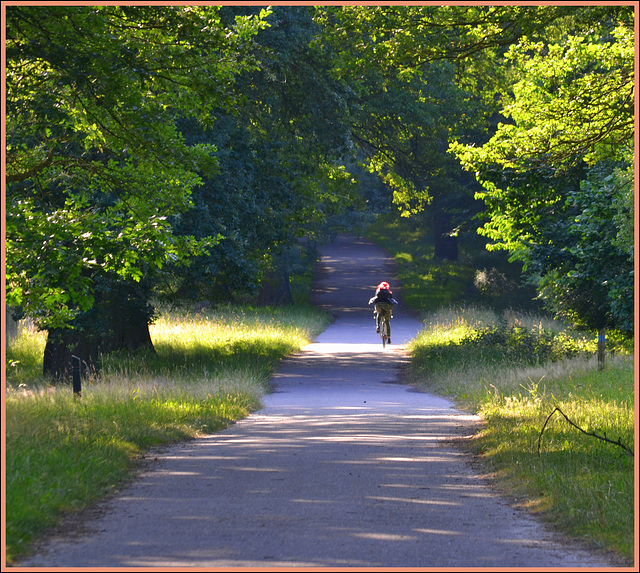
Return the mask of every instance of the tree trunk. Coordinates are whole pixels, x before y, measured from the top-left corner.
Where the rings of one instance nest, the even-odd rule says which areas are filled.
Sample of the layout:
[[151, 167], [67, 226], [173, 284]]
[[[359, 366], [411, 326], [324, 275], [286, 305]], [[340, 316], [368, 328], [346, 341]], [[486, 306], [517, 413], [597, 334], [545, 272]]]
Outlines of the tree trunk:
[[284, 270], [280, 269], [269, 272], [264, 276], [261, 284], [261, 288], [258, 299], [258, 304], [263, 306], [293, 304], [293, 298], [290, 289], [289, 274]]
[[155, 309], [149, 303], [149, 284], [143, 280], [138, 283], [124, 281], [114, 277], [100, 277], [95, 280], [95, 299], [93, 307], [88, 311], [79, 313], [71, 324], [71, 328], [49, 330], [43, 364], [43, 374], [55, 381], [69, 380], [72, 372], [71, 356], [77, 356], [83, 363], [82, 375], [99, 371], [101, 355], [116, 351], [133, 352], [141, 348], [147, 348], [154, 351], [149, 331], [149, 325]]
[[149, 330], [149, 324], [145, 321], [134, 321], [129, 317], [124, 317], [121, 315], [112, 317], [110, 336], [103, 346], [102, 351], [107, 352], [122, 350], [133, 352], [141, 348], [146, 348], [154, 350]]
[[434, 242], [435, 248], [434, 257], [441, 260], [445, 260], [458, 261], [458, 248], [457, 237], [452, 234], [453, 226], [450, 215], [436, 206], [433, 213], [434, 231]]
[[71, 382], [72, 370], [72, 355], [81, 358], [82, 367], [81, 374], [86, 377], [90, 372], [97, 372], [99, 354], [97, 341], [95, 337], [74, 329], [52, 329], [48, 332], [43, 361], [43, 375], [56, 383]]
[[53, 329], [48, 332], [47, 342], [45, 347], [43, 365], [43, 375], [57, 382], [71, 381], [72, 367], [72, 356], [76, 356], [82, 360], [82, 376], [99, 373], [101, 355], [110, 352], [121, 350], [133, 352], [141, 348], [147, 348], [154, 351], [147, 321], [135, 320], [130, 316], [114, 312], [107, 325], [100, 323], [93, 327], [88, 327], [68, 329]]

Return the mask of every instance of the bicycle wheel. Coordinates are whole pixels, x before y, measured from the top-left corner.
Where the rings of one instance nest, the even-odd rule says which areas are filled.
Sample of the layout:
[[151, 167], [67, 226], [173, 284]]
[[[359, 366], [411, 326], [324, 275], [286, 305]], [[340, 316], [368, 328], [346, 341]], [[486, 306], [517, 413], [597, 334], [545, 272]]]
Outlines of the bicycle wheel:
[[384, 316], [381, 321], [381, 336], [382, 340], [383, 348], [386, 346], [387, 340], [389, 336], [388, 333], [388, 319]]

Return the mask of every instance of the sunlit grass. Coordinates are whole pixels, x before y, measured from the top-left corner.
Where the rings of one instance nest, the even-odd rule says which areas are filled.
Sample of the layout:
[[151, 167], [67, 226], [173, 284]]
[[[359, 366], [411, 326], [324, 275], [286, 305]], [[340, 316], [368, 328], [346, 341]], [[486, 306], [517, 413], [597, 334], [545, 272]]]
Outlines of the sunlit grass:
[[295, 307], [271, 309], [225, 307], [208, 316], [162, 315], [150, 330], [156, 352], [104, 356], [99, 377], [83, 381], [81, 398], [75, 398], [69, 386], [48, 385], [34, 368], [26, 368], [25, 364], [39, 364], [41, 368], [44, 337], [37, 335], [14, 341], [10, 348], [6, 400], [6, 510], [8, 563], [27, 552], [32, 541], [58, 523], [65, 515], [83, 508], [101, 497], [129, 475], [137, 460], [150, 448], [218, 431], [258, 408], [265, 393], [269, 391], [269, 380], [279, 360], [303, 347], [327, 326], [330, 318], [313, 307]]
[[500, 393], [481, 405], [479, 411], [488, 424], [478, 441], [486, 459], [497, 472], [510, 492], [525, 500], [529, 507], [544, 514], [559, 527], [577, 537], [590, 540], [594, 546], [612, 550], [631, 561], [634, 545], [634, 459], [621, 447], [580, 432], [556, 412], [545, 427], [547, 420], [557, 407], [575, 424], [583, 430], [612, 440], [634, 449], [633, 365], [627, 357], [610, 359], [604, 371], [599, 371], [596, 366], [560, 375], [552, 370], [547, 377], [521, 385], [520, 392]]
[[23, 330], [21, 335], [11, 340], [6, 349], [6, 366], [5, 370], [6, 378], [8, 383], [17, 387], [21, 384], [26, 384], [33, 385], [35, 381], [45, 382], [42, 376], [42, 359], [46, 342], [46, 332], [38, 331]]
[[115, 354], [103, 359], [103, 371], [108, 374], [128, 369], [131, 364], [135, 365], [136, 375], [159, 373], [165, 374], [178, 373], [185, 380], [192, 378], [199, 379], [221, 369], [227, 370], [238, 365], [243, 372], [248, 369], [261, 370], [263, 378], [268, 377], [282, 356], [291, 353], [303, 346], [328, 324], [328, 319], [310, 307], [286, 307], [269, 309], [227, 306], [216, 309], [215, 313], [194, 315], [176, 314], [164, 314], [149, 328], [156, 353], [140, 352], [133, 357]]
[[[537, 380], [551, 369], [558, 371], [572, 371], [587, 362], [592, 366], [595, 360], [596, 342], [577, 332], [569, 333], [564, 325], [545, 317], [508, 311], [500, 313], [482, 307], [464, 306], [458, 307], [448, 306], [425, 316], [423, 329], [409, 347], [414, 359], [414, 372], [424, 386], [464, 402], [491, 385], [506, 389], [518, 388], [523, 378]], [[539, 360], [543, 348], [550, 357], [557, 353], [561, 359], [552, 362]], [[472, 376], [477, 383], [470, 385], [467, 381]], [[517, 337], [505, 343], [504, 336]]]
[[[621, 446], [584, 434], [590, 432], [634, 449], [634, 358], [623, 351], [606, 357], [604, 370], [598, 368], [595, 339], [570, 331], [566, 326], [546, 318], [467, 307], [450, 307], [430, 314], [425, 320], [425, 328], [411, 344], [413, 382], [425, 390], [453, 397], [461, 407], [477, 413], [485, 422], [473, 446], [498, 479], [500, 486], [523, 505], [543, 516], [560, 529], [597, 547], [612, 551], [631, 562], [634, 546], [634, 458]], [[502, 346], [477, 333], [516, 332], [516, 340]], [[554, 346], [553, 359], [541, 360], [532, 349], [537, 343]], [[583, 432], [570, 425], [558, 411], [544, 424], [557, 407]], [[518, 344], [524, 345], [524, 352], [518, 352]]]

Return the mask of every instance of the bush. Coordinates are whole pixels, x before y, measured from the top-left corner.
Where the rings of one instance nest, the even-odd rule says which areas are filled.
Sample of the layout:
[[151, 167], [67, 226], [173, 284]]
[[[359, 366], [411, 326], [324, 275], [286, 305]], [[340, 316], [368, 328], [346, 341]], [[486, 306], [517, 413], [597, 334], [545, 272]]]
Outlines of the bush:
[[555, 332], [543, 328], [529, 329], [521, 325], [504, 323], [499, 325], [493, 325], [471, 332], [458, 343], [467, 346], [468, 350], [487, 353], [495, 353], [496, 359], [513, 361], [524, 364], [535, 364], [575, 357], [593, 350], [588, 341], [574, 338], [563, 332]]

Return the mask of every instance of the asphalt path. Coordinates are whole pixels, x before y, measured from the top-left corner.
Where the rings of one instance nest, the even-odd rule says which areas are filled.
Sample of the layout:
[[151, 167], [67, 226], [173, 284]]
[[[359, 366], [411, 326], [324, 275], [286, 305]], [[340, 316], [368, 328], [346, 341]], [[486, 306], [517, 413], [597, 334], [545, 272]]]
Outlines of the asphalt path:
[[[401, 383], [401, 368], [408, 362], [404, 346], [422, 326], [403, 306], [401, 288], [395, 283], [393, 263], [378, 247], [351, 237], [343, 237], [323, 249], [314, 301], [334, 314], [334, 323], [312, 343], [281, 365], [262, 409], [220, 433], [192, 440], [159, 452], [136, 479], [101, 507], [94, 518], [84, 520], [79, 533], [51, 538], [18, 567], [48, 567], [149, 568], [258, 569], [284, 570], [290, 568], [344, 569], [440, 568], [469, 570], [477, 568], [571, 569], [612, 567], [605, 558], [563, 540], [530, 515], [508, 504], [474, 468], [469, 454], [455, 442], [466, 439], [476, 430], [476, 418], [456, 409], [450, 401]], [[378, 282], [388, 280], [400, 304], [394, 309], [391, 346], [382, 347], [368, 302]]]

